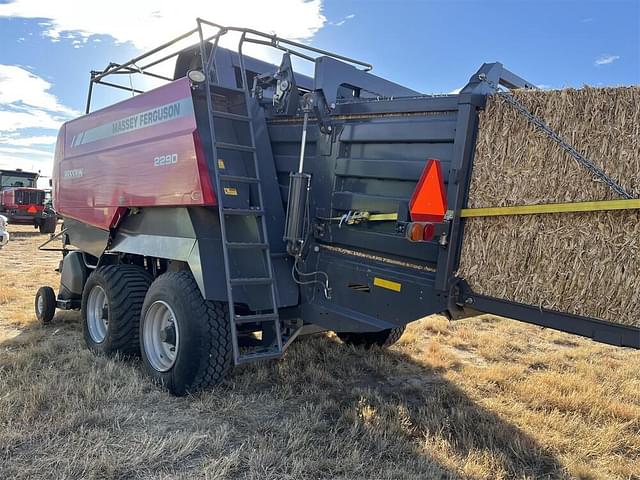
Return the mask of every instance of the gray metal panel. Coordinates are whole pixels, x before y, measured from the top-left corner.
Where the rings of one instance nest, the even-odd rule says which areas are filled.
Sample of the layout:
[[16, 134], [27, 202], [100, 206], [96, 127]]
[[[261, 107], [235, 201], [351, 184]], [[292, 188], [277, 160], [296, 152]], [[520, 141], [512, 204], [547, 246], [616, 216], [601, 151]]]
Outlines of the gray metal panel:
[[342, 210], [359, 210], [377, 212], [392, 213], [397, 211], [400, 204], [407, 203], [407, 199], [387, 197], [379, 195], [367, 195], [350, 192], [334, 192], [332, 199], [332, 208]]
[[128, 233], [117, 233], [111, 247], [108, 252], [127, 253], [139, 255], [183, 261], [187, 261], [196, 242], [195, 238], [186, 238], [166, 236], [154, 234]]
[[[363, 210], [375, 212], [396, 212], [405, 209], [428, 158], [440, 159], [445, 179], [449, 174], [449, 167], [454, 149], [456, 111], [446, 111], [427, 115], [420, 115], [357, 119], [333, 119], [334, 128], [332, 154], [327, 157], [313, 154], [313, 149], [307, 149], [305, 157], [305, 170], [312, 174], [311, 213], [320, 216], [336, 216], [347, 210]], [[366, 225], [337, 227], [337, 222], [318, 237], [322, 240], [378, 252], [383, 255], [396, 255], [422, 262], [436, 263], [438, 247], [430, 243], [411, 243], [395, 232], [395, 222], [374, 222]], [[298, 123], [271, 123], [269, 127], [281, 192], [281, 198], [286, 201], [289, 172], [297, 168], [301, 127]], [[424, 105], [425, 99], [419, 98], [411, 101]], [[328, 136], [317, 135], [318, 140]]]
[[73, 298], [77, 299], [81, 298], [85, 283], [89, 273], [84, 261], [84, 254], [79, 251], [71, 251], [64, 258], [60, 280], [61, 290], [68, 294], [65, 299], [69, 299]]
[[350, 123], [345, 125], [340, 136], [340, 142], [380, 142], [384, 141], [397, 143], [406, 142], [450, 142], [454, 139], [456, 120], [430, 120], [419, 117], [408, 117], [403, 121], [373, 121], [365, 123]]
[[68, 239], [70, 244], [96, 257], [100, 257], [107, 245], [109, 238], [109, 232], [69, 218], [65, 218], [63, 227], [66, 231], [65, 235]]
[[[293, 123], [269, 123], [269, 136], [272, 143], [276, 144], [279, 142], [290, 142], [296, 144], [296, 149], [299, 150], [300, 146], [300, 141], [302, 130], [302, 124], [297, 122]], [[319, 129], [312, 127], [307, 130], [307, 142], [312, 143], [317, 142], [319, 135]]]
[[415, 181], [416, 178], [419, 178], [424, 168], [424, 162], [393, 160], [373, 160], [350, 158], [338, 158], [336, 163], [335, 174], [339, 176], [366, 178], [379, 178]]
[[333, 243], [350, 247], [355, 246], [365, 249], [374, 254], [382, 256], [396, 257], [401, 260], [432, 265], [435, 269], [435, 264], [439, 249], [438, 245], [434, 242], [409, 242], [404, 237], [385, 232], [371, 230], [365, 226], [350, 228], [340, 228], [336, 225], [331, 227], [320, 239]]
[[458, 95], [453, 95], [449, 96], [426, 96], [388, 99], [370, 100], [347, 102], [338, 104], [333, 113], [336, 115], [367, 115], [401, 113], [400, 114], [423, 112], [453, 112], [457, 111], [458, 99]]
[[[254, 125], [255, 139], [259, 162], [259, 176], [262, 181], [262, 188], [267, 219], [267, 228], [271, 253], [280, 253], [285, 252], [285, 243], [283, 239], [285, 216], [285, 210], [280, 195], [280, 190], [278, 185], [276, 165], [271, 148], [270, 132], [267, 128], [263, 109], [259, 107], [258, 102], [251, 102], [252, 116]], [[292, 281], [286, 284], [278, 285], [279, 288], [286, 289], [295, 288], [295, 294], [297, 298], [297, 287]]]
[[293, 155], [274, 155], [275, 164], [278, 172], [286, 174], [288, 182], [288, 173], [296, 171], [299, 161], [299, 156]]
[[[433, 295], [434, 273], [426, 271], [421, 271], [398, 267], [376, 261], [337, 254], [323, 250], [318, 259], [318, 268], [328, 273], [332, 281], [332, 299], [328, 300], [316, 293], [311, 306], [303, 306], [303, 318], [307, 321], [334, 331], [350, 331], [354, 332], [375, 331], [396, 327], [431, 314], [444, 311], [446, 307], [442, 297]], [[400, 284], [400, 292], [374, 285], [374, 277]], [[367, 286], [368, 290], [354, 287]]]

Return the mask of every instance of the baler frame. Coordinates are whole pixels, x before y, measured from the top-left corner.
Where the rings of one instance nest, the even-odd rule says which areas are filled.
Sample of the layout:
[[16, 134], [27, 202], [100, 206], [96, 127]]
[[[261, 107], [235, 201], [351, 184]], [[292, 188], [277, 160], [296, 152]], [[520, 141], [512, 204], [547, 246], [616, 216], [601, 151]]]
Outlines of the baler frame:
[[[82, 307], [75, 278], [88, 276], [86, 256], [93, 257], [92, 271], [121, 264], [140, 267], [138, 283], [179, 271], [183, 280], [195, 284], [203, 301], [227, 305], [235, 363], [280, 357], [305, 323], [353, 336], [391, 332], [429, 313], [443, 313], [452, 318], [464, 318], [484, 311], [614, 344], [640, 348], [640, 329], [476, 294], [456, 273], [460, 262], [465, 218], [460, 214], [466, 208], [479, 122], [478, 114], [496, 88], [537, 88], [497, 63], [483, 64], [459, 94], [426, 95], [370, 74], [371, 64], [250, 29], [223, 26], [197, 18], [197, 27], [123, 64], [111, 63], [102, 71], [91, 71], [86, 111], [90, 112], [94, 84], [143, 94], [141, 90], [104, 80], [113, 75], [145, 75], [172, 83], [146, 93], [152, 96], [173, 87], [191, 103], [190, 131], [201, 151], [197, 153], [218, 198], [215, 202], [192, 204], [126, 204], [126, 197], [116, 203], [118, 213], [105, 224], [89, 224], [76, 217], [65, 218], [63, 275], [70, 287], [55, 302], [59, 309]], [[425, 167], [425, 158], [436, 158], [445, 173], [447, 206], [445, 217], [433, 225], [435, 236], [410, 243], [405, 231], [412, 222], [407, 200]], [[300, 201], [305, 234], [299, 249], [293, 248], [284, 234], [284, 207], [292, 205], [292, 184], [284, 185], [294, 172], [305, 177], [313, 194]], [[240, 261], [240, 275], [231, 273], [230, 251], [233, 247], [264, 254], [265, 273], [260, 275]], [[285, 52], [279, 68], [243, 54], [245, 42], [266, 46]], [[260, 349], [241, 352], [236, 328], [243, 323], [252, 333], [262, 329]], [[258, 222], [233, 231], [258, 235], [233, 241], [227, 234], [227, 215]], [[233, 159], [230, 150], [250, 155], [250, 173], [221, 172]], [[314, 79], [293, 72], [290, 54], [315, 63]], [[244, 207], [225, 205], [228, 185], [250, 184], [241, 197]], [[294, 80], [284, 109], [275, 108], [275, 95], [283, 78]], [[267, 295], [252, 295], [244, 290], [239, 300], [231, 291], [240, 281], [247, 285], [267, 285]], [[177, 56], [175, 79], [147, 70]], [[103, 124], [99, 112], [92, 113], [91, 129], [107, 127], [119, 118], [119, 110], [106, 109], [109, 120]], [[231, 32], [240, 36], [237, 53], [219, 48], [220, 37]], [[71, 149], [81, 144], [85, 131], [74, 125], [69, 134]], [[197, 34], [198, 42], [170, 53], [164, 52]], [[180, 73], [178, 66], [183, 55], [197, 64]], [[334, 286], [332, 299], [319, 278], [330, 279]], [[218, 131], [217, 118], [231, 123]], [[335, 222], [345, 216], [363, 222]], [[200, 68], [203, 79], [188, 74]], [[145, 112], [138, 102], [132, 112]], [[273, 332], [262, 327], [273, 321]], [[268, 210], [272, 218], [268, 225], [264, 216]], [[248, 125], [242, 136], [238, 124]], [[205, 34], [205, 29], [217, 29], [213, 35]], [[68, 251], [68, 244], [80, 249], [76, 252]], [[92, 151], [89, 147], [71, 159]]]
[[[358, 114], [354, 112], [354, 102], [336, 99], [334, 87], [340, 84], [346, 75], [362, 82], [365, 78], [351, 69], [342, 69], [340, 62], [316, 73], [313, 85], [306, 85], [310, 89], [323, 91], [332, 107], [331, 119], [361, 118], [365, 115], [420, 112], [458, 111], [452, 168], [450, 172], [447, 194], [449, 200], [448, 225], [448, 243], [455, 248], [441, 249], [438, 254], [434, 290], [447, 298], [447, 309], [453, 317], [467, 316], [463, 310], [491, 312], [530, 323], [592, 338], [596, 340], [617, 345], [640, 348], [640, 336], [634, 327], [556, 311], [476, 294], [464, 280], [455, 276], [462, 244], [464, 225], [459, 213], [466, 205], [468, 188], [473, 160], [478, 122], [476, 111], [484, 107], [487, 95], [493, 94], [497, 86], [513, 89], [523, 88], [536, 89], [535, 85], [496, 62], [483, 64], [459, 94], [426, 96], [405, 90], [389, 96], [394, 102], [389, 108], [381, 107], [380, 98], [357, 102]], [[215, 60], [215, 53], [220, 37], [234, 31], [240, 35], [237, 59], [243, 81], [243, 87], [248, 93], [247, 62], [242, 47], [244, 43], [253, 43], [274, 48], [314, 63], [317, 59], [297, 50], [300, 49], [361, 67], [360, 72], [369, 72], [373, 68], [372, 64], [252, 29], [225, 26], [198, 18], [195, 28], [122, 64], [110, 63], [103, 71], [91, 71], [86, 112], [90, 111], [93, 86], [98, 84], [138, 93], [145, 92], [104, 81], [107, 76], [140, 74], [167, 81], [171, 78], [148, 71], [152, 67], [174, 58], [185, 50], [196, 48], [205, 53], [205, 43], [215, 42], [207, 63], [203, 68], [206, 74]], [[138, 63], [176, 45], [180, 42], [197, 35], [198, 42], [149, 62], [139, 68]], [[211, 35], [204, 35], [203, 27], [216, 28], [217, 32]], [[288, 122], [296, 119], [276, 118], [273, 122]], [[248, 61], [255, 64], [269, 65], [249, 57]], [[383, 81], [385, 87], [389, 88], [392, 83]]]

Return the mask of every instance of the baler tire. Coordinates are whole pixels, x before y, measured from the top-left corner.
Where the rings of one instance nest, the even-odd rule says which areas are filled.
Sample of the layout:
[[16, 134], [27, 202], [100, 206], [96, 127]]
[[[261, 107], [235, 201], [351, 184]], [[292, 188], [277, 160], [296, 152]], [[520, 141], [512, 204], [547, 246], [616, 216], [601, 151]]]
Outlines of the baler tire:
[[[203, 298], [192, 274], [187, 271], [167, 272], [158, 277], [151, 286], [145, 299], [140, 322], [140, 337], [142, 357], [146, 371], [155, 382], [165, 387], [172, 395], [181, 396], [215, 386], [227, 377], [233, 365], [233, 352], [227, 303], [208, 301]], [[166, 347], [154, 345], [159, 341], [151, 329], [154, 324], [153, 305], [160, 305], [171, 315], [170, 324], [174, 325], [173, 340], [174, 351], [158, 358], [158, 350]], [[161, 338], [160, 342], [170, 344]]]
[[38, 226], [40, 234], [51, 234], [55, 232], [57, 225], [57, 217], [53, 216], [54, 217], [47, 217], [41, 220]]
[[396, 343], [401, 337], [405, 330], [406, 326], [396, 327], [397, 328], [388, 329], [377, 332], [338, 332], [336, 333], [340, 340], [346, 344], [368, 348], [375, 346], [386, 348]]
[[[139, 319], [146, 293], [153, 280], [152, 276], [141, 267], [133, 265], [108, 265], [97, 268], [88, 278], [83, 291], [81, 308], [84, 339], [88, 348], [96, 354], [111, 355], [118, 353], [127, 356], [139, 356]], [[93, 338], [88, 324], [87, 315], [88, 300], [92, 289], [97, 286], [103, 290], [108, 307], [108, 320], [103, 340], [99, 341]]]
[[48, 286], [43, 286], [38, 289], [35, 298], [35, 311], [37, 319], [44, 325], [50, 323], [54, 316], [57, 305], [56, 302], [56, 296], [54, 290]]

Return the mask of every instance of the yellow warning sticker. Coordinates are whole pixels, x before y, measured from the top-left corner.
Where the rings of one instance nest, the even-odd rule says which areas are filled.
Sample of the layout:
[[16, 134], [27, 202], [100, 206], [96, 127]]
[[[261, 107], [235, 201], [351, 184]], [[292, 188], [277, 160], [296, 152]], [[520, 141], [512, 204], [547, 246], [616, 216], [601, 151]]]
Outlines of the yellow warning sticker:
[[384, 279], [378, 277], [374, 277], [374, 282], [373, 282], [375, 286], [387, 289], [398, 292], [402, 291], [401, 290], [401, 284], [396, 282]]
[[225, 164], [223, 159], [218, 159], [218, 168], [221, 169], [225, 169]]
[[225, 187], [224, 190], [225, 195], [232, 196], [237, 196], [238, 194], [237, 190], [235, 188], [229, 187]]

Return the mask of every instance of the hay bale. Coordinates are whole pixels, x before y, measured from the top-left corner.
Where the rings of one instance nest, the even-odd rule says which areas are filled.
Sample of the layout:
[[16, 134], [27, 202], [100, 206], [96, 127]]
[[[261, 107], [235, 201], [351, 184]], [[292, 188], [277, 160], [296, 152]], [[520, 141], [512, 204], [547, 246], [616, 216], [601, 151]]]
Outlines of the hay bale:
[[[474, 218], [466, 219], [461, 262], [458, 274], [467, 280], [474, 291], [486, 295], [631, 325], [640, 325], [640, 211], [617, 211]], [[510, 106], [496, 97], [491, 97], [481, 118], [468, 202], [470, 208], [618, 199], [608, 186], [594, 180], [586, 170], [528, 122]], [[522, 103], [636, 197], [640, 195], [640, 87], [622, 87], [616, 88], [551, 91], [520, 91], [515, 94]]]

